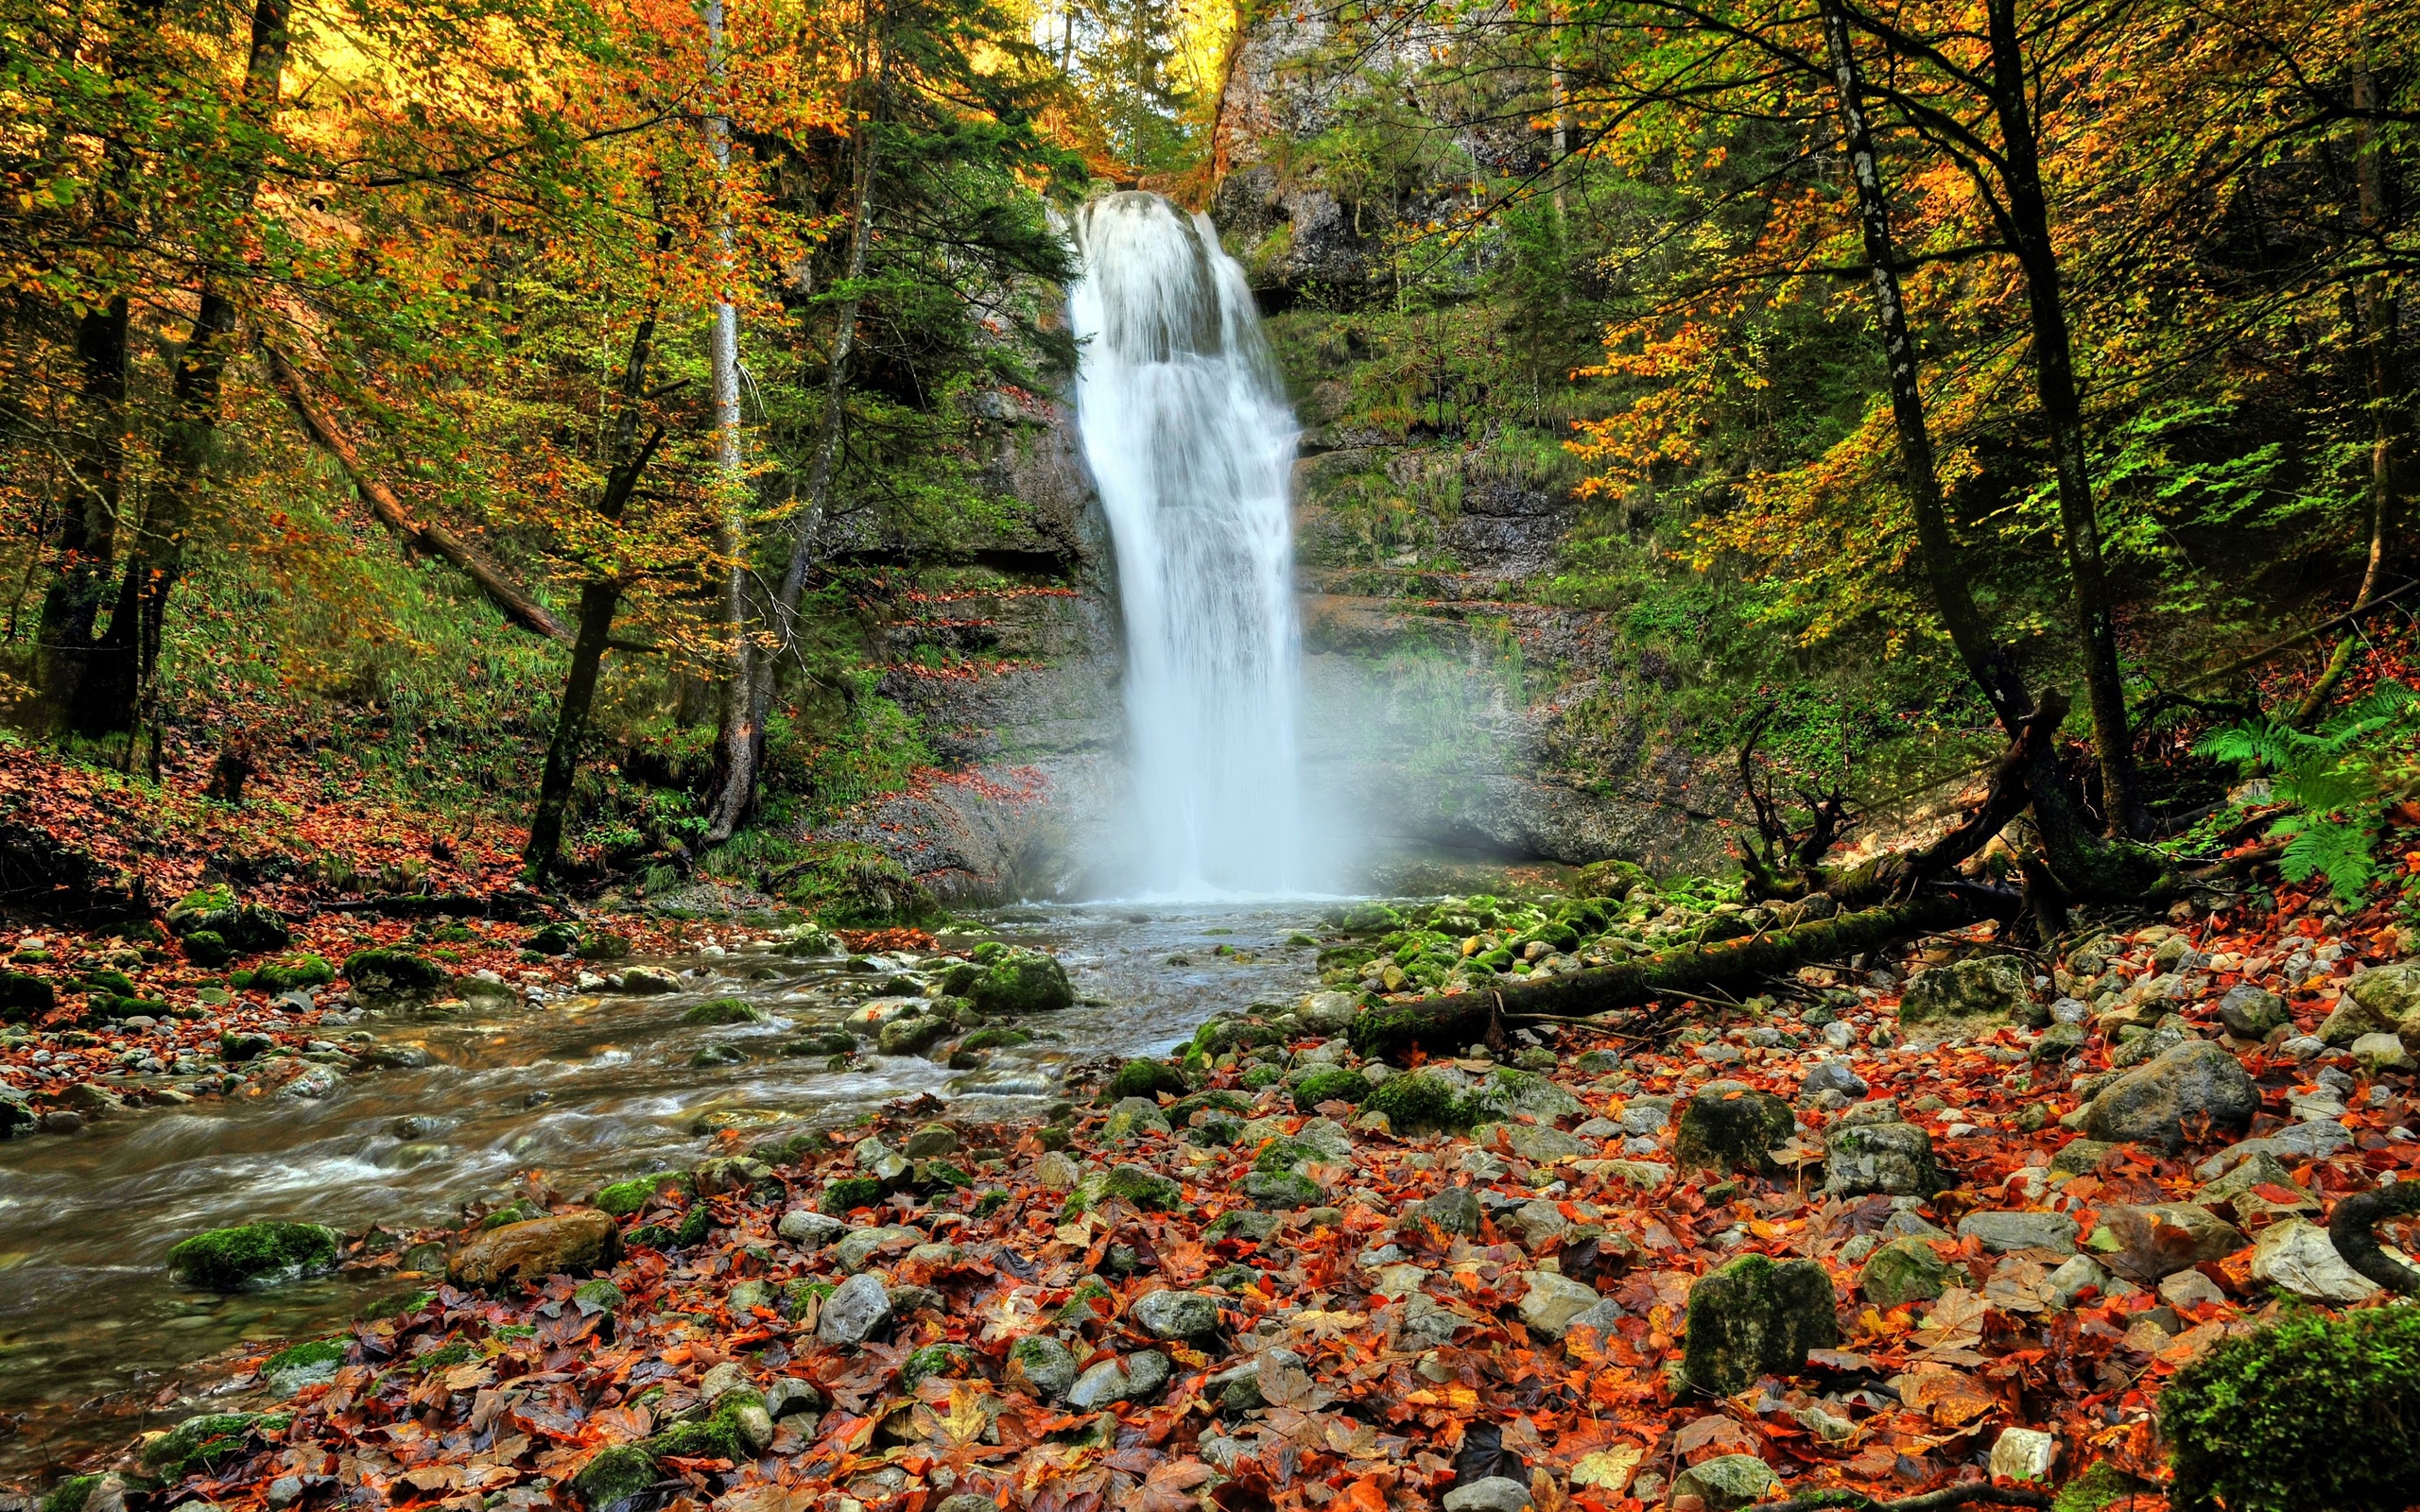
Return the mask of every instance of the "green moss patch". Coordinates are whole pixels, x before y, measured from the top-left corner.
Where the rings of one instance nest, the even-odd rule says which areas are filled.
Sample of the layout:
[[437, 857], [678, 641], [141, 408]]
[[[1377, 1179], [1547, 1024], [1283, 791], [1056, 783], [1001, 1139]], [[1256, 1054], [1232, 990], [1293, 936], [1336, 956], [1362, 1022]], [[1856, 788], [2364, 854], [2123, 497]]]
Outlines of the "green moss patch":
[[342, 1236], [337, 1229], [318, 1225], [268, 1222], [212, 1230], [185, 1239], [168, 1252], [170, 1276], [183, 1284], [227, 1292], [249, 1290], [333, 1269], [338, 1259]]
[[2197, 1510], [2221, 1504], [2232, 1512], [2296, 1512], [2324, 1507], [2336, 1512], [2395, 1512], [2412, 1500], [2415, 1435], [2420, 1434], [2420, 1307], [2363, 1309], [2339, 1320], [2316, 1314], [2298, 1316], [2249, 1336], [2225, 1340], [2179, 1374], [2161, 1398], [2160, 1427], [2172, 1447], [2173, 1505]]

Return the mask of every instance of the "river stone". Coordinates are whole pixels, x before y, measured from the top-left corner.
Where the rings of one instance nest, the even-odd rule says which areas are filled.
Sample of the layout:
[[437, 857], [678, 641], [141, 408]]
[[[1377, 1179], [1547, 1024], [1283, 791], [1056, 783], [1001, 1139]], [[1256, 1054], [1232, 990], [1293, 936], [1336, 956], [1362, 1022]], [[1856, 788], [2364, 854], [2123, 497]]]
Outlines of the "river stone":
[[629, 995], [660, 995], [680, 990], [682, 984], [678, 978], [668, 973], [643, 967], [631, 967], [620, 973], [619, 991]]
[[2080, 1253], [2071, 1257], [2050, 1272], [2046, 1280], [2056, 1305], [2061, 1308], [2070, 1307], [2081, 1294], [2089, 1287], [2106, 1296], [2112, 1285], [2112, 1277], [2090, 1256]]
[[1173, 1371], [1169, 1360], [1157, 1351], [1144, 1350], [1128, 1356], [1122, 1361], [1105, 1359], [1080, 1374], [1064, 1397], [1070, 1406], [1090, 1412], [1121, 1401], [1142, 1400], [1165, 1385]]
[[881, 1250], [902, 1245], [914, 1245], [925, 1238], [922, 1231], [912, 1227], [888, 1225], [852, 1229], [836, 1242], [836, 1257], [843, 1269], [853, 1274], [864, 1271]]
[[2364, 1070], [2374, 1075], [2386, 1071], [2409, 1071], [2416, 1068], [2414, 1059], [2396, 1034], [2389, 1032], [2364, 1034], [2357, 1038], [2349, 1047], [2350, 1054]]
[[447, 1267], [448, 1279], [460, 1287], [491, 1288], [510, 1280], [537, 1283], [553, 1275], [578, 1275], [612, 1265], [620, 1255], [619, 1230], [613, 1216], [594, 1209], [576, 1209], [480, 1232], [456, 1251]]
[[2255, 1246], [2250, 1270], [2253, 1279], [2308, 1301], [2342, 1304], [2363, 1301], [2377, 1294], [2378, 1286], [2346, 1265], [2325, 1229], [2301, 1219], [2287, 1219], [2264, 1229]]
[[1291, 1137], [1296, 1143], [1309, 1147], [1322, 1160], [1329, 1163], [1349, 1163], [1354, 1158], [1355, 1146], [1349, 1133], [1333, 1119], [1322, 1117], [1308, 1120]]
[[1676, 1504], [1682, 1497], [1696, 1497], [1706, 1512], [1734, 1512], [1762, 1500], [1781, 1483], [1765, 1462], [1750, 1454], [1732, 1454], [1714, 1457], [1684, 1469], [1671, 1484], [1671, 1494]]
[[183, 1284], [224, 1292], [251, 1290], [335, 1268], [344, 1236], [337, 1229], [320, 1225], [265, 1222], [206, 1231], [181, 1242], [168, 1252], [170, 1278]]
[[1065, 1345], [1048, 1335], [1032, 1335], [1018, 1340], [1010, 1350], [1005, 1371], [1005, 1381], [1013, 1389], [1020, 1389], [1043, 1401], [1062, 1398], [1074, 1386], [1078, 1374], [1078, 1360]]
[[2022, 1250], [2041, 1250], [2063, 1256], [2075, 1254], [2080, 1227], [2075, 1219], [2060, 1212], [1980, 1211], [1967, 1214], [1960, 1220], [1957, 1230], [1960, 1236], [1976, 1238], [1987, 1253], [2005, 1254]]
[[1350, 1028], [1359, 1012], [1359, 1000], [1357, 994], [1340, 991], [1324, 991], [1305, 995], [1298, 1005], [1297, 1013], [1305, 1030], [1322, 1033], [1337, 1033]]
[[[2262, 1150], [2254, 1152], [2218, 1178], [2203, 1186], [2193, 1195], [2193, 1202], [2205, 1207], [2233, 1209], [2239, 1220], [2248, 1220], [2259, 1214], [2316, 1211], [2317, 1203], [2303, 1192], [2292, 1172], [2274, 1154]], [[2263, 1196], [2255, 1189], [2266, 1185], [2293, 1195], [2282, 1201]]]
[[1128, 1315], [1156, 1339], [1193, 1341], [1203, 1339], [1215, 1333], [1219, 1326], [1219, 1307], [1217, 1299], [1201, 1294], [1172, 1289], [1150, 1293], [1133, 1303]]
[[2238, 1229], [2204, 1207], [2188, 1203], [2136, 1205], [2114, 1204], [2102, 1211], [2102, 1220], [2120, 1247], [2105, 1258], [2115, 1271], [2139, 1281], [2153, 1281], [2203, 1263], [2222, 1260], [2239, 1251], [2247, 1241]]
[[1308, 1378], [1303, 1357], [1281, 1347], [1271, 1347], [1256, 1353], [1243, 1365], [1209, 1378], [1208, 1385], [1217, 1388], [1221, 1409], [1231, 1414], [1249, 1412], [1270, 1404], [1264, 1382], [1273, 1384], [1279, 1376]]
[[963, 995], [984, 1015], [1011, 1015], [1049, 1011], [1067, 1007], [1076, 1002], [1074, 990], [1063, 966], [1054, 956], [1039, 952], [1016, 952], [994, 959], [965, 985]]
[[1211, 1222], [1203, 1230], [1203, 1238], [1212, 1243], [1231, 1237], [1243, 1239], [1255, 1244], [1266, 1244], [1283, 1223], [1275, 1213], [1237, 1209], [1229, 1211]]
[[1550, 1338], [1561, 1338], [1572, 1324], [1605, 1301], [1592, 1287], [1554, 1272], [1531, 1271], [1523, 1274], [1527, 1291], [1519, 1305], [1520, 1317], [1530, 1330]]
[[1269, 1211], [1289, 1211], [1312, 1206], [1320, 1201], [1322, 1194], [1317, 1183], [1305, 1177], [1288, 1172], [1255, 1172], [1246, 1175], [1243, 1184], [1245, 1194], [1256, 1205]]
[[1825, 1192], [1835, 1196], [1880, 1194], [1931, 1196], [1951, 1185], [1937, 1166], [1929, 1133], [1915, 1125], [1896, 1122], [1837, 1125], [1826, 1133]]
[[1703, 1086], [1683, 1108], [1673, 1159], [1683, 1170], [1772, 1173], [1777, 1169], [1768, 1152], [1790, 1140], [1796, 1123], [1789, 1105], [1778, 1097], [1736, 1081], [1716, 1080]]
[[1483, 1147], [1493, 1147], [1499, 1135], [1517, 1156], [1539, 1164], [1549, 1164], [1585, 1153], [1586, 1146], [1581, 1140], [1549, 1125], [1495, 1123], [1477, 1126], [1471, 1132], [1471, 1141]]
[[1479, 1230], [1482, 1214], [1478, 1195], [1468, 1187], [1452, 1186], [1444, 1188], [1421, 1203], [1413, 1211], [1413, 1218], [1434, 1224], [1446, 1233], [1474, 1237]]
[[2261, 1106], [2259, 1090], [2234, 1057], [2214, 1043], [2195, 1040], [2119, 1075], [2101, 1087], [2083, 1111], [2083, 1131], [2098, 1140], [2155, 1144], [2171, 1153], [2183, 1147], [2189, 1125], [2196, 1135], [2205, 1129], [2241, 1133]]
[[803, 1247], [821, 1248], [833, 1244], [848, 1231], [846, 1225], [837, 1219], [807, 1209], [793, 1209], [784, 1213], [776, 1228], [779, 1236]]
[[1903, 992], [1897, 1018], [1904, 1027], [1941, 1022], [1962, 1026], [1983, 1022], [2047, 1022], [2047, 1013], [2030, 1001], [2025, 972], [2013, 957], [1993, 955], [1973, 957], [1927, 970], [1910, 980]]
[[2088, 1175], [2097, 1170], [2101, 1161], [2121, 1147], [2118, 1143], [2089, 1139], [2076, 1139], [2064, 1145], [2052, 1158], [2050, 1169], [2056, 1174], [2067, 1176]]
[[817, 1325], [817, 1337], [825, 1343], [845, 1346], [861, 1345], [892, 1315], [892, 1298], [880, 1279], [869, 1274], [858, 1274], [842, 1282], [821, 1304]]
[[1840, 1060], [1826, 1060], [1814, 1068], [1803, 1080], [1799, 1091], [1802, 1100], [1822, 1092], [1832, 1091], [1853, 1100], [1866, 1096], [1871, 1088], [1866, 1080], [1858, 1075], [1847, 1062]]
[[1465, 1106], [1478, 1120], [1499, 1119], [1510, 1121], [1512, 1115], [1527, 1113], [1545, 1123], [1583, 1113], [1585, 1108], [1575, 1095], [1543, 1075], [1500, 1066], [1464, 1093]]
[[908, 1136], [903, 1146], [904, 1155], [912, 1160], [945, 1156], [957, 1153], [960, 1148], [960, 1142], [957, 1131], [945, 1124], [932, 1123], [921, 1126]]
[[2217, 1012], [2230, 1033], [2246, 1040], [2263, 1040], [2271, 1031], [2290, 1022], [2283, 998], [2246, 982], [2234, 987], [2220, 1001]]
[[1820, 1263], [1801, 1259], [1776, 1264], [1764, 1256], [1752, 1254], [1739, 1258], [1696, 1280], [1688, 1296], [1684, 1377], [1691, 1385], [1718, 1396], [1732, 1396], [1766, 1374], [1791, 1374], [1804, 1367], [1809, 1348], [1833, 1348], [1840, 1336], [1830, 1279]]
[[1953, 1266], [1941, 1259], [1927, 1241], [1905, 1236], [1880, 1246], [1868, 1256], [1858, 1275], [1859, 1294], [1878, 1308], [1889, 1309], [1941, 1297], [1954, 1277]]
[[2019, 1427], [2004, 1428], [1990, 1452], [1989, 1468], [1993, 1476], [2021, 1483], [2031, 1481], [2048, 1482], [2057, 1459], [2057, 1441], [2050, 1433]]
[[1129, 1096], [1115, 1104], [1102, 1132], [1102, 1138], [1114, 1142], [1130, 1141], [1150, 1133], [1166, 1133], [1170, 1131], [1170, 1123], [1157, 1103], [1148, 1097]]
[[1444, 1512], [1521, 1512], [1531, 1504], [1531, 1494], [1528, 1486], [1519, 1481], [1505, 1476], [1488, 1476], [1466, 1483], [1447, 1491], [1443, 1500]]

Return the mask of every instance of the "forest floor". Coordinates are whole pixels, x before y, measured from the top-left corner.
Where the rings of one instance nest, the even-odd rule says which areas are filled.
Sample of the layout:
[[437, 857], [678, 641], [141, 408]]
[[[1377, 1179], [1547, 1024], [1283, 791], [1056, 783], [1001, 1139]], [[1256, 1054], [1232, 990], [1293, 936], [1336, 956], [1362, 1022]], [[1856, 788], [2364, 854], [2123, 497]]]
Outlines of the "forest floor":
[[[1212, 1021], [1187, 1082], [1174, 1063], [1131, 1065], [1098, 1097], [1019, 1124], [969, 1125], [927, 1098], [839, 1132], [793, 1136], [575, 1201], [533, 1177], [525, 1205], [443, 1238], [451, 1256], [413, 1304], [328, 1342], [243, 1361], [229, 1394], [158, 1404], [176, 1430], [149, 1435], [48, 1493], [44, 1512], [142, 1506], [721, 1506], [734, 1512], [1217, 1507], [1708, 1508], [1840, 1486], [1888, 1499], [1994, 1476], [2066, 1485], [2062, 1506], [2162, 1506], [2161, 1387], [2221, 1340], [2293, 1308], [2340, 1309], [2376, 1297], [2314, 1228], [2340, 1196], [2420, 1169], [2411, 1059], [2345, 1041], [2359, 976], [2411, 954], [2413, 939], [2384, 904], [2339, 918], [2326, 902], [2284, 889], [2122, 929], [2033, 972], [1999, 1008], [1920, 1025], [1900, 1021], [1909, 975], [2007, 953], [1989, 925], [1920, 942], [1895, 960], [1832, 963], [1746, 1005], [1689, 1004], [1634, 1038], [1539, 1029], [1508, 1066], [1484, 1054], [1382, 1071], [1293, 1019]], [[1820, 1265], [1830, 1297], [1804, 1358], [1754, 1359], [1711, 1392], [1691, 1376], [1692, 1289], [1749, 1254]], [[2258, 1089], [2240, 1120], [2185, 1106], [2163, 1140], [2086, 1140], [2078, 1086], [2126, 1064], [2154, 1085], [2181, 1045], [2219, 1047]], [[1921, 1130], [1941, 1182], [1857, 1177], [1844, 1131], [1877, 1125]], [[507, 927], [477, 921], [456, 946], [461, 971], [575, 972], [576, 962], [526, 967]], [[1406, 1076], [1447, 1088], [1450, 1131], [1393, 1127], [1423, 1102], [1385, 1089]], [[1786, 1105], [1781, 1125], [1725, 1153], [1726, 1113]], [[363, 924], [323, 916], [303, 924], [297, 946], [359, 946]], [[53, 1057], [39, 1105], [93, 1070], [89, 1045]], [[392, 1270], [406, 1256], [352, 1241], [346, 1265]], [[2067, 987], [2118, 997], [2083, 1016]], [[271, 1032], [307, 1038], [319, 1026], [298, 1012]], [[2258, 1031], [2266, 991], [2290, 1022]]]

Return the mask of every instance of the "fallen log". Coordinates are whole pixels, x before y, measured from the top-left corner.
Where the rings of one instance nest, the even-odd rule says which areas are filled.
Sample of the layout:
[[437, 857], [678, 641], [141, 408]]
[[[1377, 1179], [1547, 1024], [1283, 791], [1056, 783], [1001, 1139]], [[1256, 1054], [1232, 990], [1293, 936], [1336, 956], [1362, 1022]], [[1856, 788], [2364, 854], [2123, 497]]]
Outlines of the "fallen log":
[[2338, 1203], [2328, 1227], [2329, 1240], [2348, 1267], [2387, 1290], [2420, 1297], [2420, 1271], [2385, 1252], [2374, 1231], [2377, 1225], [2394, 1218], [2420, 1215], [2420, 1181], [2399, 1181], [2344, 1198]]
[[510, 922], [542, 922], [576, 917], [567, 902], [543, 894], [511, 891], [481, 894], [383, 894], [333, 902], [322, 905], [322, 911], [333, 913], [366, 913], [393, 918], [480, 917]]
[[563, 644], [574, 639], [570, 629], [509, 576], [501, 566], [440, 524], [415, 519], [393, 492], [371, 472], [348, 434], [315, 403], [302, 379], [281, 353], [270, 348], [268, 357], [272, 378], [313, 438], [337, 461], [372, 514], [408, 546], [441, 557], [466, 574], [510, 624]]
[[1531, 1019], [1578, 1019], [1646, 1004], [1660, 997], [1732, 991], [1817, 962], [1841, 958], [1996, 916], [2013, 916], [2021, 895], [1970, 885], [1927, 890], [1910, 899], [1738, 939], [1661, 953], [1611, 966], [1365, 1008], [1346, 1032], [1355, 1051], [1365, 1057], [1397, 1054], [1415, 1045], [1461, 1047], [1489, 1039], [1493, 1031]]

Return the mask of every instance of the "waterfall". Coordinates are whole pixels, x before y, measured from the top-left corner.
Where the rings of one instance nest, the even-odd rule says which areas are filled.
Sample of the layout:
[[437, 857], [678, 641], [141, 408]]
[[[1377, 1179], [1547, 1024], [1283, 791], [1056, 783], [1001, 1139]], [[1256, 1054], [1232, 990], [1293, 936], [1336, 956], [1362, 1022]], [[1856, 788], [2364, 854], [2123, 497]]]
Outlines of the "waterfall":
[[1070, 325], [1082, 346], [1077, 386], [1078, 429], [1112, 529], [1126, 637], [1126, 686], [1142, 893], [1178, 898], [1297, 892], [1305, 885], [1296, 735], [1299, 643], [1293, 598], [1288, 485], [1298, 434], [1240, 266], [1220, 249], [1210, 223], [1150, 193], [1114, 193], [1087, 203], [1074, 223], [1080, 277], [1070, 295]]

